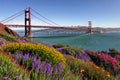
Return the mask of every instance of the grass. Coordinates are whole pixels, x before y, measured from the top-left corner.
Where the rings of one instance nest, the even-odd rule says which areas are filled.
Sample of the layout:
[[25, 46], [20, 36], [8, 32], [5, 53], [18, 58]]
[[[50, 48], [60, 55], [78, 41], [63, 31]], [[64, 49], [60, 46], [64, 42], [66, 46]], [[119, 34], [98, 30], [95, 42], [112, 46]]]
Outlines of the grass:
[[[15, 61], [12, 57], [12, 56], [4, 54], [5, 53], [0, 53], [0, 79], [5, 80], [6, 80], [10, 79], [15, 80], [15, 78], [20, 80], [20, 79], [24, 80], [27, 79], [28, 80], [28, 78], [26, 70], [22, 69], [19, 65], [15, 63]], [[6, 78], [7, 79], [5, 79], [5, 78]]]
[[17, 40], [10, 36], [4, 35], [5, 34], [0, 34], [0, 38], [1, 37], [8, 41], [13, 42], [17, 42]]
[[100, 67], [95, 65], [94, 63], [87, 61], [87, 62], [83, 60], [74, 58], [75, 57], [70, 56], [66, 56], [67, 60], [67, 64], [69, 65], [72, 72], [77, 75], [77, 76], [82, 74], [83, 75], [83, 79], [87, 78], [85, 79], [90, 80], [103, 80], [111, 78], [110, 77], [110, 73], [106, 71], [102, 68], [100, 68]]

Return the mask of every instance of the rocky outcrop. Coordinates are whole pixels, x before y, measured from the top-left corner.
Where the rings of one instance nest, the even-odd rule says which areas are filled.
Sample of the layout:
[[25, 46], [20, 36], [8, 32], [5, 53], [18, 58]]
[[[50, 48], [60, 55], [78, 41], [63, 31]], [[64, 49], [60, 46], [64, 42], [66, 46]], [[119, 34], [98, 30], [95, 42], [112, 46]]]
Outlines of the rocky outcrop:
[[9, 35], [16, 37], [16, 38], [20, 36], [15, 32], [9, 28], [4, 25], [5, 24], [0, 23], [0, 34]]

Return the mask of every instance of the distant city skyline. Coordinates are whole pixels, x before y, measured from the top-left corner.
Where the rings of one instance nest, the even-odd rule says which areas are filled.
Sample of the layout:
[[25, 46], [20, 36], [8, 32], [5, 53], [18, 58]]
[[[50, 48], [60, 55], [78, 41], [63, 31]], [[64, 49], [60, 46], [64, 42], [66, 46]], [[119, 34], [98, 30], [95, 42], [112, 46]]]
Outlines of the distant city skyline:
[[[1, 6], [0, 13], [0, 21], [28, 7], [30, 7], [34, 9], [41, 14], [51, 20], [62, 26], [86, 26], [88, 25], [88, 21], [92, 21], [93, 28], [94, 27], [114, 27], [112, 28], [118, 27], [116, 28], [120, 27], [120, 0], [0, 0], [0, 8]], [[24, 15], [20, 17], [13, 21], [8, 23], [9, 24], [24, 24]], [[32, 24], [41, 25], [47, 25], [42, 22], [41, 22], [36, 19], [32, 18]]]

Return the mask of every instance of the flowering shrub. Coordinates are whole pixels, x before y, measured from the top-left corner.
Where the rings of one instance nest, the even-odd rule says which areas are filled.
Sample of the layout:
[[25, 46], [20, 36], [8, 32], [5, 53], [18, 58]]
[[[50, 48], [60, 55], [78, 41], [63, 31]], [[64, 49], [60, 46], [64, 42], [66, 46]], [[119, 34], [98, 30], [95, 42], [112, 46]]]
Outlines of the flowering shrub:
[[27, 40], [23, 39], [18, 39], [19, 42], [29, 42]]
[[48, 61], [53, 63], [54, 64], [58, 64], [56, 63], [62, 62], [63, 66], [67, 65], [66, 64], [66, 60], [64, 56], [62, 55], [64, 54], [62, 54], [56, 50], [52, 48], [50, 48], [41, 44], [37, 44], [25, 43], [12, 43], [8, 44], [4, 45], [6, 46], [2, 46], [3, 50], [9, 52], [13, 53], [14, 54], [19, 51], [22, 51], [24, 53], [29, 53], [33, 55], [37, 55], [41, 57], [41, 60], [46, 60], [47, 58]]
[[91, 57], [92, 59], [97, 65], [102, 67], [102, 65], [105, 69], [113, 74], [120, 73], [119, 70], [120, 70], [120, 66], [118, 61], [114, 58], [107, 54], [103, 53], [99, 53], [91, 51], [88, 51], [87, 49], [86, 53], [88, 53]]
[[19, 80], [17, 79], [21, 80], [20, 79], [24, 80], [28, 80], [28, 76], [27, 75], [26, 70], [22, 69], [17, 63], [16, 65], [16, 61], [9, 55], [5, 55], [7, 54], [0, 53], [0, 79], [5, 80], [17, 80], [15, 79]]
[[116, 54], [114, 57], [118, 60], [120, 61], [120, 54]]
[[119, 54], [119, 52], [113, 48], [111, 50], [110, 48], [108, 54], [112, 55], [110, 56], [116, 56], [114, 55]]
[[88, 54], [83, 51], [85, 50], [77, 48], [65, 47], [61, 47], [63, 48], [55, 48], [63, 54], [66, 55], [70, 55], [76, 57], [76, 58], [90, 61], [91, 60]]
[[8, 43], [8, 40], [7, 42], [4, 38], [0, 38], [0, 46], [2, 46]]
[[111, 76], [109, 72], [105, 71], [104, 69], [97, 66], [93, 63], [88, 61], [86, 63], [84, 60], [78, 59], [73, 58], [75, 57], [70, 56], [66, 56], [68, 65], [69, 65], [72, 72], [76, 75], [82, 75], [80, 76], [84, 79], [87, 78], [89, 80], [105, 80], [110, 79]]
[[76, 58], [85, 60], [86, 61], [90, 61], [91, 59], [88, 54], [84, 52], [85, 53], [79, 54], [81, 53], [76, 53]]
[[71, 55], [73, 56], [76, 56], [76, 53], [83, 53], [83, 50], [81, 49], [69, 47], [66, 47], [62, 49], [67, 52], [65, 53]]
[[54, 48], [58, 48], [69, 47], [69, 45], [57, 44], [53, 45]]
[[55, 75], [59, 77], [60, 77], [64, 69], [61, 62], [57, 64], [54, 66], [50, 63], [46, 61], [41, 61], [41, 58], [40, 57], [36, 55], [32, 55], [28, 53], [27, 54], [23, 54], [20, 50], [18, 53], [14, 55], [14, 57], [18, 62], [20, 65], [24, 65], [26, 69], [27, 68], [30, 72], [31, 71], [33, 72], [30, 74], [32, 77], [33, 80], [34, 78], [35, 77], [31, 74], [36, 73], [36, 75], [40, 76], [38, 75], [43, 74], [47, 76], [48, 76], [48, 75], [52, 77], [54, 75], [55, 77]]
[[62, 49], [64, 48], [56, 48], [56, 50], [57, 50], [62, 53], [62, 54], [67, 55], [66, 51], [64, 50]]

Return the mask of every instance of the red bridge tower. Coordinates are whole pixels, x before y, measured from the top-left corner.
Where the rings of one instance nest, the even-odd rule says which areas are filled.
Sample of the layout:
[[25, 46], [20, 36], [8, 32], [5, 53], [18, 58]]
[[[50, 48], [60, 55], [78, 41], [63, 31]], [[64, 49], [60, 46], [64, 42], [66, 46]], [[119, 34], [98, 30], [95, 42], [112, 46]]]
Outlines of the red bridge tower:
[[90, 21], [88, 21], [88, 33], [92, 33], [92, 22]]
[[32, 35], [31, 28], [31, 18], [30, 14], [31, 16], [30, 8], [28, 8], [24, 10], [25, 14], [25, 37], [30, 37]]

